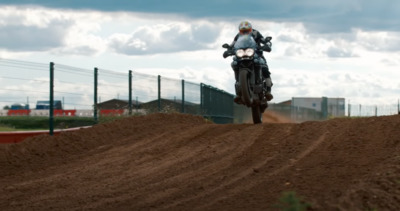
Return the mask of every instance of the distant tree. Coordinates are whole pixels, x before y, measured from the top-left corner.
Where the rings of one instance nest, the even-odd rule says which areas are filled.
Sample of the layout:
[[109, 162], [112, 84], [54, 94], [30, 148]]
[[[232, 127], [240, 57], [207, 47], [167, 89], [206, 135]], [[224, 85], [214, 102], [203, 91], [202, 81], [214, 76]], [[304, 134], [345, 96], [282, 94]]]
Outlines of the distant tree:
[[2, 108], [5, 110], [9, 110], [11, 108], [7, 105]]

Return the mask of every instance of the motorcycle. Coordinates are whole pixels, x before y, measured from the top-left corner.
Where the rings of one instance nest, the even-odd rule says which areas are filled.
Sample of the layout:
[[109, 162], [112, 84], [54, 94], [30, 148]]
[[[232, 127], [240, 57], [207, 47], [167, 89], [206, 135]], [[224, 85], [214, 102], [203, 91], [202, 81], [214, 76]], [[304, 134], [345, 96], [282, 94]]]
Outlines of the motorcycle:
[[224, 57], [233, 56], [233, 61], [238, 68], [237, 82], [235, 84], [236, 95], [240, 97], [239, 103], [251, 108], [253, 123], [256, 124], [262, 123], [262, 116], [265, 110], [268, 106], [268, 101], [265, 96], [266, 90], [264, 87], [265, 80], [262, 75], [261, 68], [254, 68], [261, 65], [260, 61], [261, 57], [258, 52], [263, 51], [267, 51], [267, 45], [273, 37], [267, 37], [263, 40], [264, 46], [259, 46], [251, 35], [240, 35], [233, 47], [225, 43], [222, 47], [227, 49], [224, 53]]

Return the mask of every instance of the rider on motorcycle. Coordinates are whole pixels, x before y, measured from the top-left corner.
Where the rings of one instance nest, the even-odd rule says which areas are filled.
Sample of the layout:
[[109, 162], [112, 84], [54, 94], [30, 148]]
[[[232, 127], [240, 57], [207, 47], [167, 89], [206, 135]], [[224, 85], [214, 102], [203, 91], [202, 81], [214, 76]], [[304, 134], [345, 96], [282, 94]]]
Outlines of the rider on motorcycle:
[[[239, 33], [235, 36], [234, 40], [230, 45], [231, 49], [233, 47], [237, 40], [240, 35], [249, 34], [253, 37], [259, 47], [262, 42], [264, 45], [264, 49], [267, 48], [267, 52], [271, 52], [271, 47], [272, 45], [270, 41], [265, 41], [263, 36], [262, 36], [260, 32], [252, 28], [252, 26], [248, 21], [244, 21], [239, 24]], [[266, 82], [264, 86], [266, 90], [266, 99], [269, 101], [273, 99], [273, 95], [271, 93], [272, 81], [270, 75], [271, 74], [267, 65], [265, 57], [263, 55], [263, 50], [262, 52], [261, 50], [257, 52], [258, 54], [262, 59], [264, 64], [260, 65], [262, 67], [257, 67], [262, 69], [262, 73], [264, 78]], [[235, 73], [235, 77], [236, 83], [238, 80], [238, 76], [239, 68], [234, 64], [236, 63], [232, 62], [231, 66]], [[236, 102], [238, 101], [240, 97], [236, 96], [237, 97], [233, 100]]]

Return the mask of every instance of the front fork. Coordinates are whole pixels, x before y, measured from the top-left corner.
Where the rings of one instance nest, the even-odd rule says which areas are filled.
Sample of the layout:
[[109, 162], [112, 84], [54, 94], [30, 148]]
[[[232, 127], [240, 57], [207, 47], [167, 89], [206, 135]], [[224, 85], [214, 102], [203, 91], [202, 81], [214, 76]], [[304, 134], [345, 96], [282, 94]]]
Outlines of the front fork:
[[[251, 79], [250, 77], [249, 83], [250, 81], [250, 86], [252, 93], [256, 95], [258, 99], [262, 99], [263, 98], [259, 96], [263, 96], [263, 86], [264, 80], [263, 82], [261, 68], [253, 68], [253, 70], [246, 68], [240, 68], [236, 70], [234, 70], [235, 74], [236, 84], [235, 82], [235, 87], [236, 95], [241, 96], [240, 81], [238, 81], [238, 76], [240, 71], [245, 71], [249, 72]], [[256, 67], [258, 66], [254, 66], [252, 67]]]
[[251, 83], [251, 89], [254, 91], [252, 92], [260, 97], [257, 98], [263, 99], [263, 85], [264, 81], [262, 75], [262, 64], [257, 60], [254, 61], [255, 63], [248, 67], [238, 67], [241, 66], [235, 58], [234, 60], [231, 64], [231, 66], [234, 71], [236, 83], [235, 86], [236, 96], [241, 96], [240, 90], [239, 77], [239, 72], [241, 69], [245, 69], [249, 71], [253, 70], [254, 72], [250, 81]]

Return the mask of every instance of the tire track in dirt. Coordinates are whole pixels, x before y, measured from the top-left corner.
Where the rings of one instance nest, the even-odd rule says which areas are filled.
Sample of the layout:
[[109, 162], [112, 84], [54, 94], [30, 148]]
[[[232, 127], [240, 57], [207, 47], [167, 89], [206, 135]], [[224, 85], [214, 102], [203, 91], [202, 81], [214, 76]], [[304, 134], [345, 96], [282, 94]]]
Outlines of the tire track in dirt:
[[[151, 198], [144, 198], [139, 195], [134, 196], [138, 207], [145, 207], [151, 204], [156, 204], [160, 201], [173, 201], [174, 198], [182, 197], [187, 190], [189, 196], [193, 189], [189, 187], [186, 191], [175, 187], [178, 180], [192, 180], [188, 186], [201, 187], [208, 183], [208, 180], [221, 171], [228, 171], [233, 167], [224, 165], [230, 162], [236, 154], [234, 152], [246, 151], [244, 149], [250, 145], [253, 138], [243, 141], [246, 134], [256, 134], [260, 129], [251, 125], [230, 126], [206, 125], [187, 130], [187, 134], [191, 134], [190, 136], [172, 135], [166, 134], [169, 139], [173, 139], [175, 143], [182, 143], [177, 146], [170, 146], [168, 147], [174, 149], [173, 153], [163, 153], [157, 154], [155, 158], [150, 158], [145, 162], [131, 157], [132, 163], [124, 167], [131, 169], [146, 169], [146, 172], [139, 171], [135, 174], [129, 176], [135, 179], [135, 183], [142, 184], [135, 190], [139, 193], [148, 193], [156, 188], [163, 191], [153, 192]], [[159, 138], [151, 140], [151, 150], [162, 147], [163, 136], [156, 136]], [[140, 157], [140, 150], [145, 151], [149, 150], [141, 144], [139, 151], [131, 150], [136, 152], [137, 157]], [[160, 161], [152, 164], [148, 162], [156, 158]], [[236, 135], [231, 133], [233, 127], [238, 130]], [[195, 144], [189, 152], [186, 148], [191, 148], [191, 140]], [[122, 149], [112, 149], [120, 153], [124, 153]], [[147, 165], [155, 166], [150, 171]], [[127, 191], [124, 187], [120, 187], [120, 191]], [[204, 151], [216, 150], [211, 154]], [[230, 178], [232, 175], [228, 175], [223, 178]], [[216, 186], [217, 184], [213, 183], [208, 186]], [[167, 169], [180, 170], [175, 172]], [[137, 161], [141, 165], [134, 165]], [[111, 161], [115, 165], [116, 161]], [[124, 179], [129, 181], [129, 177]], [[235, 172], [231, 173], [235, 176]], [[208, 155], [205, 158], [204, 154]]]
[[[291, 158], [287, 158], [288, 160], [283, 162], [282, 166], [270, 172], [266, 173], [266, 177], [272, 177], [282, 173], [286, 170], [292, 168], [296, 165], [297, 162], [304, 158], [318, 148], [318, 147], [325, 139], [326, 133], [321, 135], [306, 148], [298, 153], [298, 154]], [[232, 197], [242, 192], [245, 192], [258, 185], [260, 183], [254, 182], [250, 183], [246, 183], [246, 181], [241, 184], [228, 184], [239, 188], [233, 188], [219, 187], [222, 189], [226, 189], [224, 193], [226, 198]], [[258, 169], [262, 169], [263, 167], [267, 166], [269, 162], [274, 161], [277, 155], [266, 158], [268, 159], [255, 162], [252, 171], [244, 171], [242, 174], [242, 179], [258, 172]], [[196, 207], [196, 210], [204, 210], [208, 209], [218, 203], [222, 199], [216, 198], [218, 199], [203, 200], [207, 202], [202, 206]], [[263, 180], [259, 180], [260, 182]]]
[[[189, 202], [198, 201], [199, 198], [203, 198], [208, 195], [211, 195], [215, 192], [221, 191], [225, 187], [231, 185], [242, 179], [252, 173], [255, 165], [251, 165], [243, 169], [234, 169], [232, 165], [236, 165], [233, 161], [241, 154], [245, 154], [252, 145], [259, 139], [263, 132], [260, 127], [251, 125], [241, 126], [236, 131], [235, 133], [229, 132], [234, 126], [230, 125], [228, 129], [227, 126], [219, 126], [225, 128], [228, 132], [228, 134], [224, 133], [216, 136], [210, 136], [210, 142], [221, 140], [226, 140], [224, 143], [225, 146], [219, 146], [217, 147], [224, 150], [219, 155], [211, 158], [209, 160], [214, 162], [202, 161], [205, 165], [201, 165], [196, 172], [186, 172], [190, 177], [195, 178], [194, 176], [200, 172], [204, 172], [203, 176], [195, 183], [201, 186], [199, 188], [206, 190], [201, 193], [194, 196], [184, 198], [166, 206], [162, 209], [169, 209], [173, 207], [179, 206], [179, 204], [186, 204]], [[210, 184], [209, 179], [217, 176], [219, 179]], [[247, 134], [253, 134], [250, 136]]]
[[[45, 136], [32, 139], [20, 144], [5, 146], [0, 145], [0, 169], [5, 170], [0, 173], [0, 210], [24, 210], [28, 209], [45, 210], [85, 210], [89, 209], [102, 210], [270, 210], [283, 191], [295, 191], [312, 203], [314, 210], [333, 210], [340, 208], [347, 210], [363, 210], [377, 208], [384, 210], [400, 210], [398, 194], [400, 191], [398, 171], [400, 164], [399, 154], [400, 148], [400, 118], [394, 117], [351, 119], [338, 119], [322, 122], [289, 123], [239, 124], [217, 125], [208, 123], [202, 118], [189, 115], [175, 114], [155, 114], [146, 116], [128, 118], [120, 121], [54, 137]], [[368, 195], [369, 191], [373, 193], [375, 197]]]

